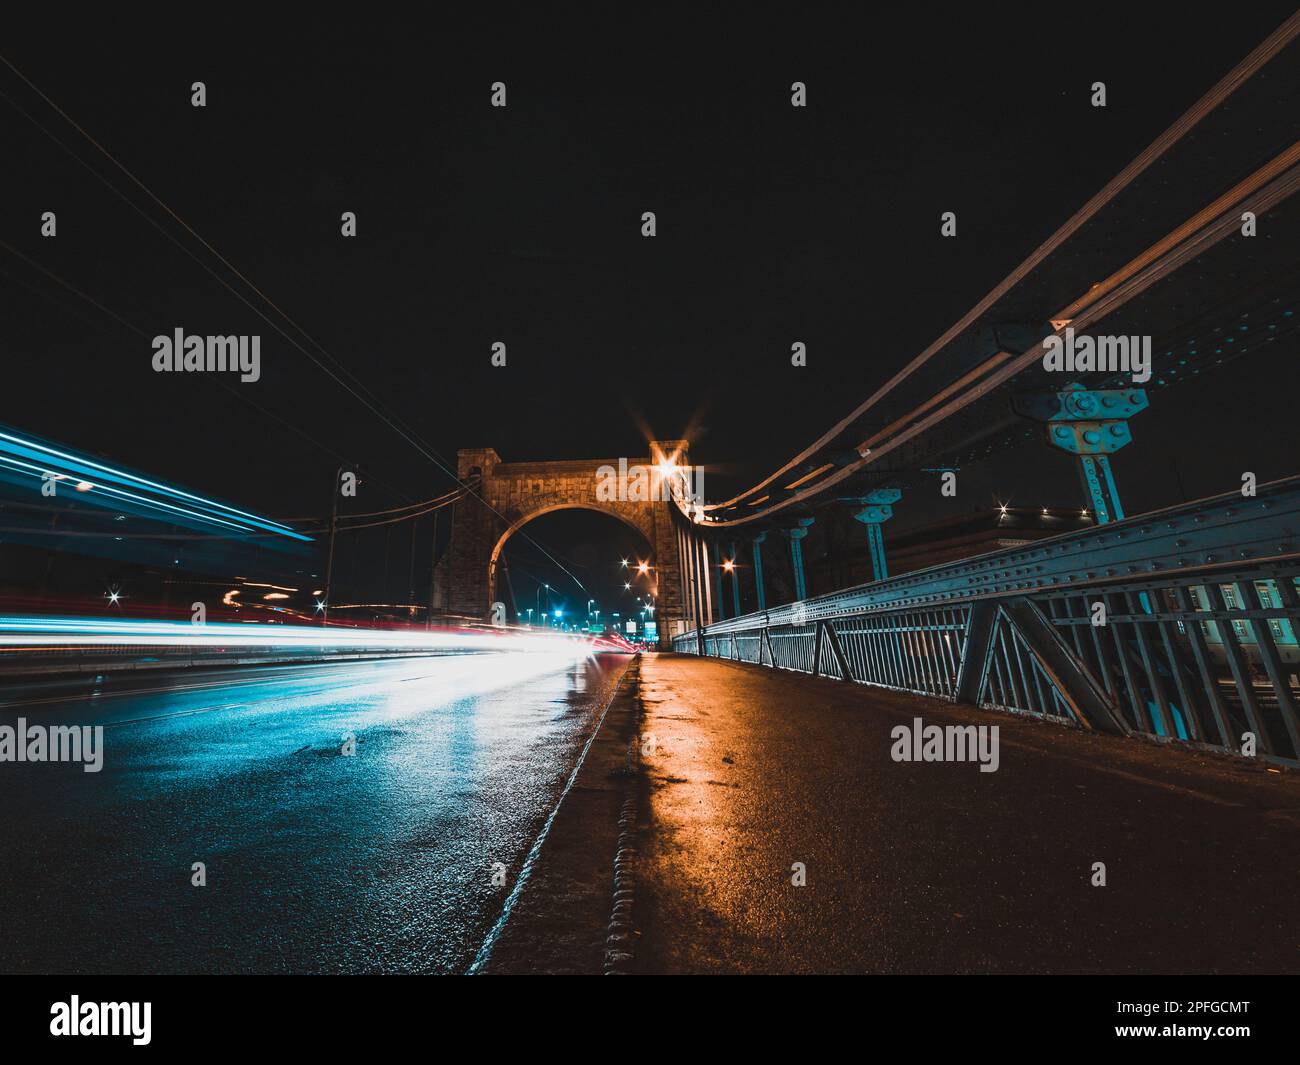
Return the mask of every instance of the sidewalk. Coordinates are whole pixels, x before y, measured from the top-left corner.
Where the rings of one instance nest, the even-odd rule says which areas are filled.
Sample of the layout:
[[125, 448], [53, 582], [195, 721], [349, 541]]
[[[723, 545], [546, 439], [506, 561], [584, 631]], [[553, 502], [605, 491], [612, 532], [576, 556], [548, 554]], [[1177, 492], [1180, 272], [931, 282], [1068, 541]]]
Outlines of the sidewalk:
[[[675, 655], [646, 655], [641, 663], [642, 735], [653, 735], [654, 751], [644, 754], [635, 918], [641, 934], [635, 969], [641, 972], [1300, 972], [1300, 920], [1294, 898], [1300, 864], [1300, 772], [1275, 770], [1220, 756], [1089, 734], [1023, 717], [751, 666]], [[971, 762], [894, 762], [890, 729], [917, 717], [926, 723], [999, 725], [1000, 768], [986, 774]], [[1107, 886], [1091, 886], [1095, 862], [1105, 863]], [[806, 886], [792, 886], [795, 862], [806, 868]]]

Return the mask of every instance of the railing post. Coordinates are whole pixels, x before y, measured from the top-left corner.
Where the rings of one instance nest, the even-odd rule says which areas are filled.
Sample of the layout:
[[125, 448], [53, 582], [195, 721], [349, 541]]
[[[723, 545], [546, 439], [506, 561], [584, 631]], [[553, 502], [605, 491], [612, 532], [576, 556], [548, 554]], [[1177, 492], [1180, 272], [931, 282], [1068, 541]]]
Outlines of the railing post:
[[996, 605], [992, 601], [977, 600], [971, 604], [968, 612], [966, 632], [962, 645], [962, 655], [958, 670], [955, 697], [955, 701], [975, 705], [982, 690], [989, 662], [989, 653], [997, 610]]

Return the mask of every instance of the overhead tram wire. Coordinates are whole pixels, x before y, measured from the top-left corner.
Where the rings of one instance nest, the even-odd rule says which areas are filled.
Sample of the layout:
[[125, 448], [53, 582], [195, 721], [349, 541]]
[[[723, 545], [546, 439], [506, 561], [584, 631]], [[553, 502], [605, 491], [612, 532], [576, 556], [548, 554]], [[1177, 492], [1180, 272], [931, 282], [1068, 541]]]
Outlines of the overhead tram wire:
[[[338, 516], [339, 521], [381, 516], [419, 508], [422, 515], [442, 506], [444, 501], [454, 502], [465, 495], [463, 489], [454, 489], [444, 495], [418, 501], [398, 507], [375, 511]], [[314, 515], [281, 518], [276, 519], [286, 523], [301, 522], [327, 523], [329, 519]]]
[[[146, 221], [158, 232], [189, 257], [206, 272], [238, 299], [250, 310], [279, 333], [282, 337], [319, 366], [319, 361], [314, 358], [311, 353], [306, 351], [297, 340], [284, 331], [280, 325], [269, 318], [261, 309], [257, 307], [251, 302], [241, 293], [231, 285], [206, 263], [201, 259], [162, 226], [153, 218], [141, 209], [140, 206], [133, 201], [102, 174], [98, 172], [47, 128], [37, 119], [19, 105], [10, 97], [6, 94], [0, 91], [0, 98], [2, 98], [40, 130], [52, 141], [106, 187], [111, 191]], [[71, 124], [93, 145], [99, 150], [133, 180], [143, 188], [145, 187], [110, 154], [106, 151], [88, 134], [42, 93], [32, 84], [32, 88], [45, 99]], [[341, 380], [326, 367], [321, 366], [322, 369], [346, 389], [368, 406], [371, 406], [363, 397], [359, 395], [345, 382]], [[20, 78], [24, 76], [19, 72], [0, 54], [0, 60], [10, 66]], [[133, 326], [131, 328], [142, 336], [147, 340], [150, 339], [147, 334]], [[372, 412], [376, 414], [382, 420], [387, 421], [384, 415], [373, 407], [371, 407]], [[278, 307], [263, 295], [263, 299], [280, 313]], [[400, 496], [403, 494], [393, 489], [389, 486], [383, 486], [396, 495]], [[73, 289], [84, 298], [93, 303], [94, 301], [80, 291]], [[155, 197], [152, 197], [163, 206], [163, 208], [171, 213], [169, 208]], [[39, 269], [45, 269], [28, 259], [29, 264], [35, 266]], [[239, 394], [252, 405], [258, 406], [250, 400], [236, 392], [235, 394]], [[195, 234], [196, 238], [206, 245], [202, 238]], [[329, 449], [325, 449], [328, 450], [338, 458], [337, 453]], [[186, 225], [183, 221], [178, 219], [182, 225]], [[220, 258], [222, 258], [219, 254], [214, 252]], [[154, 196], [150, 191], [149, 195]], [[14, 252], [16, 255], [21, 253]], [[30, 81], [26, 82], [31, 85]], [[184, 227], [189, 230], [188, 226]], [[259, 290], [258, 294], [262, 295]], [[28, 80], [24, 77], [24, 81]], [[238, 274], [238, 270], [234, 271]], [[257, 291], [254, 286], [254, 291]]]
[[[315, 346], [334, 369], [326, 365], [251, 303], [245, 297], [129, 199], [35, 119], [6, 96], [7, 100], [41, 129], [57, 144], [124, 200], [129, 205], [265, 321], [298, 350], [366, 406], [374, 414], [459, 485], [464, 486], [439, 455], [397, 416], [380, 409], [381, 401], [317, 340], [191, 226], [4, 56], [0, 54], [0, 60], [129, 179], [270, 307]], [[346, 382], [340, 374], [352, 379]]]
[[[352, 531], [414, 519], [439, 510], [464, 498], [469, 493], [463, 488], [459, 488], [440, 496], [395, 508], [343, 516], [337, 531]], [[125, 329], [147, 340], [148, 334], [116, 312], [0, 239], [0, 246], [28, 265], [111, 318]], [[300, 434], [315, 446], [332, 454], [346, 464], [346, 460], [302, 430], [261, 407], [232, 386], [222, 382], [226, 388], [261, 412]], [[308, 534], [321, 534], [329, 530], [323, 518], [287, 518], [286, 521], [312, 521], [317, 523], [311, 526], [300, 526], [298, 531]], [[349, 524], [353, 519], [385, 515], [399, 513], [399, 517], [363, 524]], [[566, 568], [531, 537], [525, 537], [554, 561], [560, 569], [572, 576]], [[219, 539], [220, 537], [195, 535], [166, 537], [170, 539]], [[29, 290], [44, 295], [37, 289], [20, 281]], [[575, 582], [585, 592], [586, 588], [574, 577]], [[383, 486], [397, 494], [390, 486]]]
[[[116, 312], [22, 252], [0, 239], [0, 247], [116, 322], [128, 331], [149, 341], [149, 334]], [[301, 428], [259, 404], [248, 395], [246, 390], [242, 390], [218, 377], [218, 382], [225, 390], [263, 415], [300, 436], [314, 447], [332, 456], [341, 463], [347, 464], [348, 460]], [[47, 299], [52, 298], [33, 286], [18, 279], [19, 284]], [[381, 482], [377, 483], [395, 495], [402, 495], [397, 490]]]
[[[323, 363], [195, 255], [166, 231], [38, 122], [6, 96], [6, 100], [46, 133], [57, 144], [127, 202], [135, 210], [201, 266], [242, 302], [338, 384], [347, 390], [376, 416], [457, 484], [504, 521], [505, 517], [448, 467], [446, 462], [397, 417], [381, 411], [377, 397], [372, 401], [365, 393], [370, 391], [357, 379], [310, 334], [207, 241], [1, 53], [0, 60], [19, 78], [159, 206], [313, 345], [339, 372]], [[542, 545], [520, 529], [519, 534], [532, 543], [585, 591], [585, 586]], [[352, 378], [354, 385], [344, 380], [340, 373]]]
[[[278, 327], [230, 286], [170, 233], [160, 225], [103, 175], [99, 173], [33, 116], [1, 90], [0, 96], [59, 147], [172, 243], [186, 254], [269, 324], [285, 335]], [[60, 284], [147, 341], [151, 338], [146, 333], [71, 284], [8, 245], [0, 242], [1, 246]], [[324, 451], [346, 465], [348, 460], [310, 435], [306, 431], [268, 410], [242, 391], [219, 379], [219, 383], [229, 392], [265, 416], [292, 430], [315, 447]], [[376, 482], [399, 498], [404, 494], [382, 482]], [[0, 55], [0, 59], [22, 76]]]

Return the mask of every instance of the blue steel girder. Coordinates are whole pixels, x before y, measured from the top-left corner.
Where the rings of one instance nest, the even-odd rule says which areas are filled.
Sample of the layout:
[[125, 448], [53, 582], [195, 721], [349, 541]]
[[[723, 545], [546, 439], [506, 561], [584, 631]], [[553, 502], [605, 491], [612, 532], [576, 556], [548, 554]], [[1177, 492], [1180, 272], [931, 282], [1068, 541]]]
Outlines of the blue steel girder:
[[[1229, 565], [1243, 565], [1259, 559], [1300, 558], [1300, 476], [1260, 485], [1255, 498], [1243, 498], [1238, 491], [1129, 518], [1118, 524], [1086, 529], [805, 600], [801, 608], [808, 621], [874, 611], [960, 603], [1025, 591], [1078, 587], [1160, 574], [1182, 575]], [[725, 621], [726, 628], [748, 628], [760, 617], [775, 625], [789, 623], [789, 605]]]

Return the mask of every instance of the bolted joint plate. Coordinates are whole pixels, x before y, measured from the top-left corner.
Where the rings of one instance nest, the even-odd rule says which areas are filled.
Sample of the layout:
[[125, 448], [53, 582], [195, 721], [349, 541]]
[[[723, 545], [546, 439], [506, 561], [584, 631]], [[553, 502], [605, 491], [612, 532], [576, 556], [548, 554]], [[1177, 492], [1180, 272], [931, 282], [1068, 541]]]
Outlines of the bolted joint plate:
[[1078, 422], [1048, 424], [1047, 429], [1047, 440], [1053, 446], [1076, 455], [1102, 455], [1114, 453], [1132, 441], [1131, 434], [1125, 421], [1080, 421]]
[[842, 504], [859, 507], [869, 505], [882, 504], [887, 505], [900, 502], [903, 490], [899, 488], [880, 488], [871, 490], [864, 495], [839, 497], [837, 501]]
[[1057, 392], [1030, 393], [1013, 396], [1013, 407], [1018, 414], [1036, 421], [1051, 423], [1056, 422], [1103, 422], [1126, 419], [1147, 408], [1148, 400], [1144, 389], [1091, 390], [1076, 387]]
[[877, 524], [889, 520], [892, 516], [892, 506], [885, 504], [869, 505], [853, 514], [854, 519], [865, 524]]

